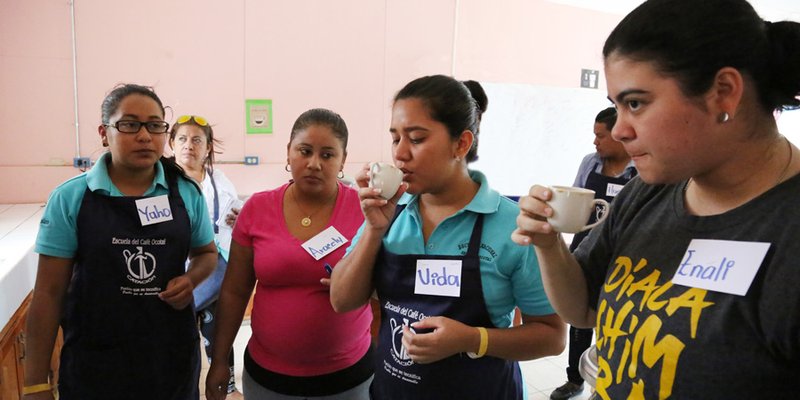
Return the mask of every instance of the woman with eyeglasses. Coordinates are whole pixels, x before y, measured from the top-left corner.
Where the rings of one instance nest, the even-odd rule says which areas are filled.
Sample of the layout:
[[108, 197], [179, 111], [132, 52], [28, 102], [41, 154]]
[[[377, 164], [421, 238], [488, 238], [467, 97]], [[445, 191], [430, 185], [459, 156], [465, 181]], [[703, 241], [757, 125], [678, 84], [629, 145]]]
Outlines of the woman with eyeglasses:
[[211, 365], [206, 381], [206, 397], [211, 400], [226, 399], [228, 378], [228, 357], [249, 299], [256, 286], [251, 317], [252, 335], [245, 350], [243, 388], [246, 398], [265, 400], [323, 399], [328, 400], [369, 400], [368, 389], [373, 377], [370, 326], [373, 317], [369, 304], [354, 308], [351, 312], [338, 314], [331, 307], [327, 282], [331, 269], [344, 254], [346, 245], [363, 221], [357, 192], [340, 181], [347, 154], [348, 129], [341, 116], [327, 109], [312, 109], [301, 114], [294, 123], [287, 146], [287, 170], [293, 179], [278, 188], [253, 194], [242, 209], [234, 227], [230, 258], [218, 303], [216, 331]]
[[[214, 154], [220, 152], [215, 148], [221, 143], [214, 136], [212, 127], [205, 118], [193, 115], [184, 115], [177, 118], [169, 132], [169, 145], [173, 152], [175, 161], [183, 168], [187, 175], [199, 183], [202, 188], [215, 234], [215, 242], [218, 252], [217, 267], [209, 278], [194, 289], [194, 305], [209, 364], [211, 359], [214, 328], [216, 320], [216, 309], [219, 292], [226, 269], [230, 246], [232, 227], [235, 221], [239, 202], [237, 192], [233, 184], [221, 170], [214, 168]], [[228, 358], [230, 377], [227, 387], [229, 398], [234, 400], [243, 398], [236, 386], [234, 367], [234, 352], [231, 351]]]
[[213, 231], [204, 199], [198, 187], [173, 161], [162, 157], [169, 125], [164, 119], [164, 108], [160, 99], [150, 88], [133, 84], [116, 86], [105, 98], [101, 107], [101, 125], [97, 128], [104, 147], [109, 148], [90, 171], [68, 180], [52, 192], [41, 220], [35, 250], [40, 254], [37, 276], [27, 323], [24, 399], [54, 399], [55, 382], [49, 382], [50, 362], [59, 324], [64, 334], [57, 391], [61, 400], [126, 399], [166, 399], [197, 400], [200, 366], [198, 334], [192, 304], [192, 292], [216, 267], [217, 255]]

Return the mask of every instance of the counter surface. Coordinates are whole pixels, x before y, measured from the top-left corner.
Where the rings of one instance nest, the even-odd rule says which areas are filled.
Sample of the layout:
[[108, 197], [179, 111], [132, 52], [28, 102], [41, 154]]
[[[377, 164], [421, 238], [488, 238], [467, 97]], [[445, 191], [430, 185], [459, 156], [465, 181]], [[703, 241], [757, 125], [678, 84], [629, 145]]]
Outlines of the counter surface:
[[34, 286], [38, 260], [37, 254], [33, 251], [40, 220], [45, 206], [39, 202], [34, 204], [0, 204], [0, 327], [5, 326], [9, 321], [11, 317]]

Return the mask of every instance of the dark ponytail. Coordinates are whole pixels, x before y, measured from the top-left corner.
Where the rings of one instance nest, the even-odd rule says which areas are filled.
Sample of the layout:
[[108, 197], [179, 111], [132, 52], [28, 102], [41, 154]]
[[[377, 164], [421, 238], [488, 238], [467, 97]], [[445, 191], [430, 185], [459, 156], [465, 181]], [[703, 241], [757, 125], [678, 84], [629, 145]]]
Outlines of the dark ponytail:
[[[135, 84], [119, 84], [112, 89], [106, 96], [101, 105], [101, 123], [108, 124], [112, 115], [117, 112], [120, 104], [124, 98], [134, 94], [148, 97], [155, 101], [160, 108], [163, 119], [164, 113], [164, 107], [161, 100], [151, 87]], [[198, 192], [202, 194], [202, 190], [194, 180], [188, 177], [183, 169], [176, 163], [175, 159], [162, 156], [159, 160], [164, 168], [165, 175], [169, 181], [171, 176], [180, 176], [193, 183]]]
[[768, 66], [769, 72], [761, 94], [761, 101], [771, 109], [793, 109], [800, 108], [800, 100], [796, 99], [800, 91], [800, 24], [796, 22], [786, 21], [771, 23], [765, 21], [765, 26], [769, 45], [770, 45]]
[[130, 84], [119, 84], [112, 89], [105, 97], [101, 105], [101, 122], [108, 125], [110, 117], [117, 111], [122, 100], [130, 95], [136, 94], [148, 97], [156, 102], [160, 109], [163, 117], [165, 113], [163, 104], [152, 88], [152, 87], [128, 83]]
[[473, 80], [461, 81], [468, 89], [475, 103], [477, 114], [477, 122], [474, 134], [474, 143], [467, 155], [467, 161], [471, 162], [478, 159], [477, 151], [480, 131], [480, 124], [482, 120], [482, 116], [488, 108], [488, 96], [480, 83]]
[[399, 91], [395, 97], [394, 101], [410, 98], [419, 99], [426, 107], [432, 119], [445, 125], [451, 138], [456, 141], [464, 130], [472, 131], [475, 139], [471, 148], [465, 158], [468, 163], [477, 160], [477, 138], [479, 118], [479, 109], [468, 88], [461, 82], [445, 75], [434, 75], [418, 78], [410, 82]]
[[754, 81], [759, 103], [764, 111], [794, 108], [800, 104], [796, 98], [800, 91], [800, 23], [786, 21], [775, 23], [765, 22], [746, 0], [647, 0], [636, 8], [617, 25], [605, 42], [603, 54], [607, 60], [612, 53], [637, 61], [652, 62], [660, 72], [677, 80], [684, 94], [689, 97], [698, 97], [710, 88], [717, 73], [723, 67], [733, 67]]

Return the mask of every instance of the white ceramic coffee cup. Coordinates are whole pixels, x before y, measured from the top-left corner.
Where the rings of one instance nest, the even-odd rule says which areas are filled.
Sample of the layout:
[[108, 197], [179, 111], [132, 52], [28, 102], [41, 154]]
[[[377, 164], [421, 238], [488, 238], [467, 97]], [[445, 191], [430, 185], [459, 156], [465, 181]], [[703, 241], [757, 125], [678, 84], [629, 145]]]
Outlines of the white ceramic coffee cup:
[[[609, 203], [602, 199], [594, 199], [595, 191], [583, 188], [563, 186], [550, 186], [550, 190], [552, 194], [551, 200], [546, 203], [553, 209], [553, 215], [547, 219], [548, 223], [552, 226], [555, 231], [565, 233], [576, 233], [590, 229], [602, 222], [607, 217], [609, 209]], [[591, 224], [586, 224], [592, 212], [595, 212], [597, 205], [602, 206], [602, 211], [598, 211], [597, 221]]]
[[381, 189], [381, 193], [380, 196], [387, 200], [393, 198], [402, 183], [403, 176], [403, 172], [395, 166], [388, 163], [376, 162], [371, 164], [368, 174], [369, 178], [369, 187], [374, 188]]

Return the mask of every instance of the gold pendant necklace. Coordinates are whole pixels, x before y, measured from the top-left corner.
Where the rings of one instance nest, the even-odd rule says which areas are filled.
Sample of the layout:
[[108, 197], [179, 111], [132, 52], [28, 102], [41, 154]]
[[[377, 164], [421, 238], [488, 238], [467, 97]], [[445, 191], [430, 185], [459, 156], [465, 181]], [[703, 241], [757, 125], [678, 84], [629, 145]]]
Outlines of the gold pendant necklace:
[[[311, 218], [315, 215], [320, 211], [325, 208], [330, 201], [330, 199], [327, 201], [318, 209], [313, 213], [310, 214], [301, 208], [297, 200], [294, 191], [295, 187], [293, 183], [290, 189], [292, 198], [294, 202], [298, 209], [301, 213], [306, 215], [305, 217], [301, 218], [300, 222], [301, 226], [306, 227], [311, 226], [312, 222]], [[337, 190], [333, 197], [335, 199], [338, 194], [338, 185]]]

